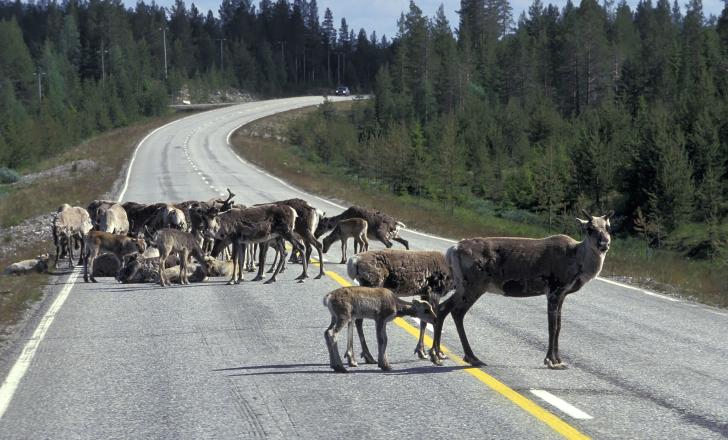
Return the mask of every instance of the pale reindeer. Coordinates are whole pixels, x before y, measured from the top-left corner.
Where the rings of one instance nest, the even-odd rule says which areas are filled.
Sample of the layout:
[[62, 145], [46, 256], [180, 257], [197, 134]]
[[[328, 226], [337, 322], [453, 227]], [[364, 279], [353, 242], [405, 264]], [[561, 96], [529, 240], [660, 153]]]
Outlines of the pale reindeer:
[[463, 320], [466, 313], [482, 294], [489, 292], [514, 297], [547, 296], [549, 344], [544, 363], [550, 369], [563, 369], [568, 366], [559, 357], [558, 340], [561, 324], [561, 309], [566, 296], [581, 289], [586, 283], [598, 276], [610, 245], [610, 220], [613, 210], [601, 217], [594, 217], [582, 210], [587, 220], [577, 219], [586, 238], [579, 242], [565, 235], [558, 235], [540, 239], [514, 238], [475, 238], [463, 240], [446, 250], [446, 260], [451, 268], [456, 290], [453, 295], [439, 306], [430, 358], [436, 364], [440, 365], [440, 340], [444, 320], [448, 314], [452, 314], [465, 355], [463, 359], [473, 366], [486, 365], [473, 354], [464, 329]]
[[358, 366], [353, 354], [353, 324], [356, 319], [374, 319], [378, 343], [378, 366], [385, 371], [391, 370], [386, 353], [387, 340], [386, 325], [396, 317], [407, 316], [418, 317], [421, 321], [433, 324], [435, 319], [435, 314], [430, 304], [416, 299], [410, 304], [398, 298], [388, 289], [353, 286], [337, 289], [327, 294], [324, 298], [323, 303], [328, 308], [331, 315], [331, 322], [324, 334], [327, 347], [329, 351], [331, 368], [338, 372], [346, 373], [347, 369], [343, 365], [336, 340], [339, 332], [348, 324], [348, 335], [346, 356], [351, 367]]
[[206, 278], [205, 269], [206, 263], [204, 258], [204, 254], [196, 238], [193, 234], [175, 229], [169, 228], [165, 228], [154, 233], [152, 240], [152, 246], [158, 249], [159, 253], [158, 268], [159, 272], [159, 282], [161, 286], [170, 286], [170, 281], [166, 276], [166, 262], [171, 253], [178, 253], [180, 264], [179, 274], [180, 284], [189, 284], [188, 274], [188, 261], [190, 256], [196, 259], [199, 264], [202, 268], [204, 276], [202, 281]]
[[342, 255], [340, 263], [343, 264], [347, 262], [347, 243], [349, 238], [354, 238], [354, 253], [367, 251], [369, 246], [367, 236], [368, 222], [360, 218], [352, 218], [339, 221], [330, 234], [323, 239], [323, 252], [327, 253], [333, 243], [340, 239], [341, 243], [341, 253]]

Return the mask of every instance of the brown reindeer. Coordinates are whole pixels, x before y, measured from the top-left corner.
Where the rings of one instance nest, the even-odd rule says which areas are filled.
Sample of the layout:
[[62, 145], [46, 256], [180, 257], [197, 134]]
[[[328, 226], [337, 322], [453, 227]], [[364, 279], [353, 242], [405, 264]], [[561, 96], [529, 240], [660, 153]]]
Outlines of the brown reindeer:
[[386, 354], [387, 339], [386, 330], [387, 323], [399, 316], [411, 316], [419, 318], [422, 322], [434, 323], [435, 314], [430, 304], [415, 299], [412, 304], [397, 298], [389, 289], [352, 286], [337, 289], [327, 294], [324, 298], [324, 305], [329, 309], [331, 316], [331, 322], [324, 334], [327, 347], [329, 351], [331, 368], [338, 372], [347, 373], [346, 369], [342, 363], [336, 340], [339, 332], [348, 324], [348, 332], [346, 356], [351, 367], [358, 366], [353, 355], [353, 321], [359, 319], [371, 319], [375, 320], [378, 344], [378, 365], [383, 371], [391, 370]]
[[339, 239], [341, 242], [341, 264], [345, 264], [347, 260], [346, 254], [347, 248], [347, 242], [349, 238], [354, 238], [354, 251], [355, 255], [359, 251], [363, 252], [368, 250], [369, 244], [367, 237], [368, 224], [366, 220], [359, 218], [352, 218], [350, 219], [340, 220], [329, 235], [326, 236], [323, 241], [323, 252], [327, 253], [331, 245]]
[[381, 242], [388, 248], [393, 246], [391, 239], [402, 244], [409, 250], [409, 242], [399, 236], [399, 230], [407, 226], [388, 215], [380, 212], [365, 208], [356, 206], [352, 206], [340, 214], [332, 217], [322, 217], [314, 234], [316, 238], [333, 229], [339, 221], [352, 218], [360, 218], [366, 220], [368, 224], [367, 236], [371, 239], [375, 239]]
[[123, 268], [125, 258], [138, 253], [143, 253], [146, 248], [146, 242], [141, 238], [134, 238], [101, 231], [90, 231], [85, 238], [84, 273], [84, 281], [89, 283], [89, 277], [92, 282], [97, 282], [93, 275], [93, 269], [94, 261], [100, 254], [107, 253], [113, 254], [119, 262], [119, 267]]
[[[289, 241], [302, 255], [305, 251], [304, 245], [294, 234], [293, 230], [297, 215], [294, 209], [284, 205], [271, 204], [242, 209], [232, 209], [214, 218], [209, 232], [215, 240], [211, 254], [215, 258], [230, 244], [234, 245], [233, 257], [235, 261], [234, 275], [229, 283], [238, 283], [243, 280], [244, 260], [244, 245], [251, 243], [260, 243], [258, 273], [254, 281], [262, 279], [268, 242], [275, 239], [281, 253], [286, 253], [285, 248], [279, 238]], [[302, 280], [307, 277], [307, 262], [303, 261], [303, 273], [297, 279]], [[274, 282], [279, 268], [268, 282]]]
[[566, 295], [577, 291], [600, 273], [610, 243], [609, 220], [614, 211], [600, 217], [594, 217], [583, 211], [588, 220], [577, 219], [585, 236], [584, 240], [579, 242], [565, 235], [558, 235], [540, 239], [514, 238], [475, 238], [463, 240], [446, 250], [446, 259], [451, 268], [456, 290], [453, 295], [439, 306], [430, 356], [434, 363], [440, 364], [440, 342], [443, 323], [448, 314], [452, 314], [465, 355], [464, 360], [474, 366], [486, 365], [473, 354], [464, 329], [463, 320], [466, 313], [482, 294], [489, 292], [514, 297], [524, 297], [546, 295], [548, 308], [548, 322], [549, 344], [544, 362], [550, 369], [562, 369], [568, 367], [559, 357], [558, 340], [561, 324], [561, 310]]

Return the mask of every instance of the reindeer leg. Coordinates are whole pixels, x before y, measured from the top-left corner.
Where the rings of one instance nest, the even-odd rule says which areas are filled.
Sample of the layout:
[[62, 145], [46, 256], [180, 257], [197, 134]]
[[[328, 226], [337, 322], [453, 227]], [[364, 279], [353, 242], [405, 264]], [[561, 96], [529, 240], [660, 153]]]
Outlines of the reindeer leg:
[[341, 241], [341, 259], [340, 264], [345, 264], [346, 262], [347, 239], [342, 236]]
[[455, 299], [463, 297], [457, 291], [455, 294], [440, 305], [437, 310], [437, 316], [434, 327], [433, 343], [429, 353], [430, 359], [435, 365], [442, 365], [442, 361], [440, 343], [444, 321], [448, 314], [450, 314], [455, 304]]
[[350, 367], [358, 367], [358, 364], [355, 358], [354, 353], [353, 345], [354, 323], [351, 319], [348, 324], [347, 345], [347, 349], [345, 353], [345, 358], [347, 358]]
[[69, 238], [69, 244], [68, 248], [69, 258], [69, 268], [73, 269], [74, 265], [73, 246], [74, 248], [72, 238]]
[[387, 248], [391, 248], [393, 246], [392, 242], [388, 239], [387, 234], [380, 230], [376, 230], [375, 237], [384, 244]]
[[383, 319], [377, 319], [375, 324], [377, 333], [378, 347], [378, 366], [384, 371], [390, 371], [391, 367], [388, 361], [386, 353], [387, 340], [386, 327], [387, 321]]
[[235, 284], [238, 284], [243, 281], [244, 275], [243, 276], [245, 261], [245, 243], [236, 243], [235, 248], [234, 246], [235, 251], [238, 256], [237, 261], [237, 276], [236, 274]]
[[426, 330], [427, 325], [424, 321], [420, 321], [420, 331], [418, 341], [414, 353], [417, 354], [420, 359], [427, 359], [427, 355], [424, 349], [424, 337]]
[[554, 352], [556, 359], [560, 365], [564, 368], [568, 368], [567, 364], [561, 360], [559, 353], [559, 338], [561, 327], [562, 306], [566, 295], [562, 295], [559, 302], [557, 312], [557, 324], [555, 340], [554, 348]]
[[549, 336], [549, 342], [547, 354], [544, 363], [549, 369], [564, 369], [568, 367], [560, 362], [558, 355], [559, 314], [559, 312], [565, 296], [561, 290], [547, 293], [548, 324]]
[[306, 253], [305, 258], [307, 263], [310, 262], [310, 259], [312, 251], [312, 247], [316, 249], [318, 255], [319, 265], [319, 273], [314, 279], [320, 279], [325, 275], [323, 253], [323, 246], [314, 236], [310, 231], [306, 230], [304, 237], [306, 244]]
[[233, 243], [232, 264], [232, 275], [230, 279], [227, 283], [227, 285], [232, 285], [236, 283], [237, 279], [238, 262], [239, 254], [237, 251], [237, 247]]
[[[292, 243], [293, 247], [299, 251], [301, 255], [305, 255], [305, 248], [301, 242], [297, 239], [289, 232], [287, 237], [285, 237], [288, 241]], [[309, 262], [303, 257], [302, 262], [303, 270], [301, 275], [295, 279], [302, 283], [304, 279], [308, 278], [307, 267]]]
[[410, 249], [408, 241], [402, 238], [397, 236], [398, 237], [393, 237], [392, 240], [393, 240], [400, 243], [405, 246], [405, 247], [408, 251]]
[[269, 269], [266, 273], [272, 273], [275, 271], [278, 266], [278, 261], [280, 254], [280, 253], [277, 247], [276, 246], [275, 253], [273, 262], [271, 265]]
[[339, 353], [338, 346], [336, 341], [338, 333], [343, 329], [344, 325], [346, 325], [348, 320], [344, 319], [332, 318], [332, 326], [329, 327], [325, 333], [325, 337], [330, 354], [330, 362], [332, 369], [337, 372], [344, 373], [348, 372], [344, 366]]
[[355, 322], [357, 331], [362, 348], [362, 351], [360, 355], [364, 360], [366, 364], [372, 364], [376, 363], [368, 348], [365, 338], [363, 328], [363, 319], [356, 319]]
[[269, 284], [275, 282], [277, 274], [281, 272], [283, 267], [284, 267], [287, 255], [287, 252], [285, 248], [285, 242], [281, 240], [276, 242], [276, 246], [277, 246], [276, 250], [280, 257], [275, 271], [270, 279], [265, 282], [265, 284]]
[[83, 255], [85, 255], [85, 240], [82, 238], [80, 241], [80, 252], [78, 264], [79, 265], [83, 264]]
[[263, 273], [268, 246], [266, 243], [259, 243], [259, 255], [258, 272], [256, 276], [252, 281], [259, 281], [263, 279]]
[[473, 352], [466, 335], [463, 322], [465, 315], [479, 297], [479, 295], [470, 295], [467, 291], [463, 299], [460, 303], [454, 306], [451, 313], [455, 322], [456, 328], [463, 347], [464, 353], [463, 360], [473, 366], [483, 366], [487, 365], [476, 357]]

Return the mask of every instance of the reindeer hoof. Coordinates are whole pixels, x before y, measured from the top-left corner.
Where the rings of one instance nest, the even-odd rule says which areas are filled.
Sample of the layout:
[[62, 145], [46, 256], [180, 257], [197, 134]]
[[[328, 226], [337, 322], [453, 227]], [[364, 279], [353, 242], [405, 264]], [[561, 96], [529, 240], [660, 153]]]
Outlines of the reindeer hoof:
[[428, 357], [423, 348], [416, 348], [414, 352], [418, 357], [420, 359], [427, 359]]
[[313, 279], [321, 279], [324, 275], [324, 273], [321, 273], [318, 275]]
[[379, 365], [379, 368], [384, 371], [391, 371], [392, 369], [390, 365], [388, 364], [381, 364], [383, 365]]
[[432, 363], [438, 366], [442, 366], [443, 364], [442, 360], [432, 348], [429, 352], [429, 357]]
[[267, 280], [262, 284], [271, 284], [275, 282], [276, 280], [275, 278], [271, 278]]
[[472, 356], [473, 357], [465, 355], [463, 358], [464, 361], [474, 367], [478, 367], [485, 366], [487, 365], [476, 357]]
[[555, 362], [548, 358], [544, 358], [544, 364], [550, 369], [557, 370], [561, 370], [568, 369], [568, 365], [565, 363], [558, 361]]
[[357, 367], [359, 366], [357, 361], [356, 361], [353, 357], [353, 356], [348, 358], [348, 363], [350, 367]]
[[258, 281], [263, 280], [263, 276], [256, 276], [256, 277], [251, 280], [253, 281]]
[[348, 373], [348, 371], [345, 367], [341, 366], [332, 366], [333, 370], [338, 373]]
[[360, 355], [363, 360], [364, 360], [365, 364], [374, 364], [378, 363], [372, 358], [371, 354], [362, 352]]
[[226, 285], [233, 285], [235, 282], [231, 280], [227, 282]]

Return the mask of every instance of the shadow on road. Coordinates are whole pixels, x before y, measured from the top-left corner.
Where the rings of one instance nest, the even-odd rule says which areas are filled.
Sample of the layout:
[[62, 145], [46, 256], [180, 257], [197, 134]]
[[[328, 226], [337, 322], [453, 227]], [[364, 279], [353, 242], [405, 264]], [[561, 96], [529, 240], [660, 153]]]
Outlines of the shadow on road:
[[[211, 371], [219, 372], [226, 371], [239, 371], [239, 373], [226, 375], [227, 377], [299, 374], [328, 374], [333, 372], [330, 368], [329, 364], [319, 363], [310, 363], [308, 364], [281, 364], [249, 366], [216, 369]], [[419, 366], [397, 369], [397, 365], [416, 363], [421, 361], [404, 361], [402, 362], [392, 363], [393, 370], [387, 372], [383, 372], [374, 365], [369, 368], [364, 363], [360, 363], [360, 367], [354, 367], [348, 368], [349, 372], [356, 373], [370, 373], [396, 375], [429, 374], [434, 373], [448, 373], [453, 371], [457, 371], [474, 367], [464, 366], [446, 366], [438, 367], [431, 365], [424, 364]], [[304, 369], [307, 367], [313, 367], [317, 369]], [[270, 371], [256, 371], [258, 370], [272, 370]]]

